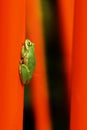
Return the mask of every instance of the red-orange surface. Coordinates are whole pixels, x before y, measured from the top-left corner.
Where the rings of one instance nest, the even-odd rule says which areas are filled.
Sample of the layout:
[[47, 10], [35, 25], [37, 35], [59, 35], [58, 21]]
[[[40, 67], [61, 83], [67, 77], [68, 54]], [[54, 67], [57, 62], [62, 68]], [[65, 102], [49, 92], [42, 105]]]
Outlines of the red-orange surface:
[[70, 92], [71, 88], [70, 86], [70, 82], [71, 78], [70, 80], [71, 74], [71, 68], [72, 62], [71, 64], [72, 60], [72, 48], [73, 32], [73, 27], [74, 11], [74, 0], [58, 0], [58, 14], [59, 12], [58, 18], [58, 22], [60, 21], [61, 36], [62, 40], [62, 45], [64, 57], [65, 68], [66, 76], [68, 77], [66, 77], [68, 85], [68, 93], [70, 99]]
[[7, 0], [1, 0], [0, 3], [0, 130], [22, 130], [23, 120], [23, 101], [24, 89], [22, 85], [21, 84], [18, 71], [18, 67], [20, 56], [21, 46], [24, 41], [25, 37], [25, 0], [13, 0], [15, 1]]
[[27, 0], [27, 37], [30, 38], [31, 41], [35, 43], [35, 47], [36, 61], [36, 67], [32, 82], [31, 88], [32, 92], [32, 98], [33, 106], [35, 117], [35, 129], [38, 130], [51, 130], [50, 115], [49, 108], [48, 93], [46, 77], [46, 68], [45, 59], [44, 54], [45, 56], [44, 49], [44, 42], [43, 37], [42, 20], [40, 0], [34, 0], [32, 5], [32, 0]]
[[70, 130], [87, 130], [87, 0], [76, 0], [75, 3], [75, 12], [74, 29], [74, 35], [73, 48], [73, 52], [72, 69], [72, 87], [71, 110], [70, 128]]

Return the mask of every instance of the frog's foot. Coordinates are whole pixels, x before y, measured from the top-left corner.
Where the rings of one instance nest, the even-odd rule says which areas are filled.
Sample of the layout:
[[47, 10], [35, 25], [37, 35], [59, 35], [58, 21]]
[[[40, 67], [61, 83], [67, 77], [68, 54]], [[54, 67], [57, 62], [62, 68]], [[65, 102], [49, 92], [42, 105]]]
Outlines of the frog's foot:
[[30, 71], [29, 71], [28, 67], [24, 64], [22, 64], [19, 66], [19, 70], [22, 82], [24, 83], [22, 84], [26, 84], [28, 80]]
[[21, 76], [21, 70], [22, 60], [20, 60], [19, 67], [19, 72]]

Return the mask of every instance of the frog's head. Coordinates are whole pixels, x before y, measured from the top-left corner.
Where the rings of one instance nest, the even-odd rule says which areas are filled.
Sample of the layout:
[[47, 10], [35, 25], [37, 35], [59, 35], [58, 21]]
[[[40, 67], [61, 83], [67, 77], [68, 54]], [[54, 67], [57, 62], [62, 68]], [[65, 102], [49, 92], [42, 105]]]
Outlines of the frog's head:
[[25, 45], [24, 45], [26, 50], [28, 51], [29, 50], [34, 48], [34, 44], [28, 39], [25, 40]]

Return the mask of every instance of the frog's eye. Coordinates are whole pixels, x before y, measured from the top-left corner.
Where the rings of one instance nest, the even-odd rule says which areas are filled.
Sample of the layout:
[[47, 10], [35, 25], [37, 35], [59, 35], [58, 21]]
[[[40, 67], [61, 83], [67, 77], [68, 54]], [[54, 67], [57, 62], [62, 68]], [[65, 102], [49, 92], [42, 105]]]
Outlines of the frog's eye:
[[31, 44], [30, 40], [28, 43], [28, 46], [32, 45]]

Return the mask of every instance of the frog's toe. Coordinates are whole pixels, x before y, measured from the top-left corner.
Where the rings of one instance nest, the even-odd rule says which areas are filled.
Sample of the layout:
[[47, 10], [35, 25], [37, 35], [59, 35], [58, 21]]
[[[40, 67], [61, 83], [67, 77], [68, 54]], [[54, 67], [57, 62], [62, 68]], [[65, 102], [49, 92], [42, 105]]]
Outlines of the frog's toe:
[[21, 75], [21, 65], [19, 65], [19, 72]]

